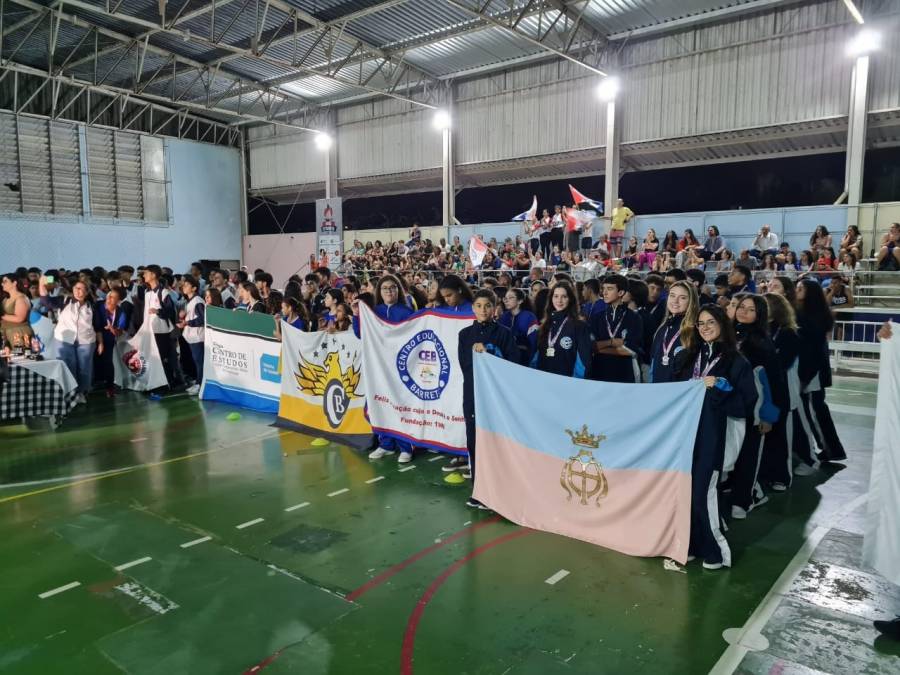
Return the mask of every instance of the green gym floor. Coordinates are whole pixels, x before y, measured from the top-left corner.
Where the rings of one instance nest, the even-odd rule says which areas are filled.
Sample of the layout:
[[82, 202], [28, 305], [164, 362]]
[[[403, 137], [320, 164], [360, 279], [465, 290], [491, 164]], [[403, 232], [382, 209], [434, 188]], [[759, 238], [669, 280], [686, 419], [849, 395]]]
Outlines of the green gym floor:
[[728, 531], [735, 567], [712, 573], [691, 562], [683, 571], [666, 569], [661, 559], [632, 558], [582, 542], [520, 528], [491, 514], [465, 508], [468, 487], [444, 484], [439, 457], [425, 453], [403, 469], [390, 457], [374, 462], [343, 446], [311, 447], [311, 438], [271, 427], [272, 417], [245, 411], [239, 421], [225, 420], [233, 408], [177, 395], [154, 403], [135, 393], [110, 401], [98, 396], [74, 412], [57, 432], [0, 426], [0, 672], [20, 674], [327, 673], [537, 673], [878, 673], [900, 673], [900, 649], [876, 635], [870, 620], [900, 613], [900, 590], [861, 565], [861, 548], [872, 441], [875, 380], [839, 377], [829, 399], [850, 459], [847, 468], [832, 468], [803, 479]]

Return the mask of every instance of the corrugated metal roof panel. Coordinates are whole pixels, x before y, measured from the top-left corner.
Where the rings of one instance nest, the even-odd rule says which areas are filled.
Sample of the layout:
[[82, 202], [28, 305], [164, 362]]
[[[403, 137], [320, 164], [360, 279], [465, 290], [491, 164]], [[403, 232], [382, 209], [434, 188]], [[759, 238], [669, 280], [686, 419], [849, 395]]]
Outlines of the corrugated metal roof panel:
[[352, 22], [347, 30], [362, 39], [381, 47], [390, 47], [409, 40], [434, 35], [458, 25], [472, 22], [472, 16], [455, 8], [446, 3], [429, 0], [409, 0], [409, 2], [363, 17]]
[[404, 57], [407, 61], [438, 76], [454, 73], [481, 66], [488, 63], [492, 64], [542, 52], [542, 48], [527, 42], [510, 34], [502, 29], [493, 27], [475, 32], [448, 38], [435, 43], [409, 50]]
[[336, 99], [355, 94], [360, 92], [359, 88], [322, 77], [318, 76], [312, 76], [299, 79], [295, 81], [281, 85], [283, 90], [305, 98], [316, 100]]
[[260, 81], [269, 80], [290, 75], [295, 72], [291, 69], [271, 64], [271, 63], [250, 57], [241, 56], [227, 62], [221, 67], [227, 70], [253, 80]]
[[326, 47], [332, 47], [331, 60], [339, 61], [351, 53], [352, 47], [349, 43], [343, 40], [332, 45], [323, 39], [319, 39], [319, 32], [303, 34], [295, 41], [291, 39], [271, 45], [266, 52], [266, 55], [282, 60], [294, 62], [304, 58], [303, 65], [309, 67], [322, 66], [330, 60], [326, 54]]
[[591, 0], [585, 12], [585, 19], [608, 34], [624, 32], [648, 26], [653, 26], [663, 22], [696, 15], [718, 9], [744, 4], [753, 0]]

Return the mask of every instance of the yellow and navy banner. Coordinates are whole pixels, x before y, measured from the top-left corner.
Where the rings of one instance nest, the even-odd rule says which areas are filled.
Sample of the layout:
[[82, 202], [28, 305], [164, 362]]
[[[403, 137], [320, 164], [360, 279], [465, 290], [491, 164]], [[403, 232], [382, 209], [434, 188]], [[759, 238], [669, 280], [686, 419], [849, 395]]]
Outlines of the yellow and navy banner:
[[326, 437], [340, 443], [360, 448], [368, 448], [372, 439], [372, 429], [365, 415], [365, 396], [361, 380], [362, 343], [351, 331], [305, 333], [283, 322], [281, 395], [276, 425], [309, 434]]

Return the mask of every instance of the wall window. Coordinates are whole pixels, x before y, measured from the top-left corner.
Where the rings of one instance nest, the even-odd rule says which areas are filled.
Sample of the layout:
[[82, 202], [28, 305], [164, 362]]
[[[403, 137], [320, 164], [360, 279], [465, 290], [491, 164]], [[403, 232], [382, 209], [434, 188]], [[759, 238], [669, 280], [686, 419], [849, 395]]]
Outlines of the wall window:
[[61, 216], [83, 216], [82, 184], [78, 127], [71, 123], [51, 121], [40, 118], [0, 113], [0, 175], [0, 211], [27, 214], [47, 214]]
[[125, 132], [90, 127], [86, 129], [88, 176], [91, 211], [93, 215], [123, 219], [162, 222], [168, 221], [167, 187], [165, 148], [162, 139]]
[[133, 133], [86, 126], [83, 134], [78, 133], [80, 125], [0, 112], [0, 205], [0, 212], [50, 216], [93, 217], [161, 223], [168, 223], [168, 181], [164, 139]]

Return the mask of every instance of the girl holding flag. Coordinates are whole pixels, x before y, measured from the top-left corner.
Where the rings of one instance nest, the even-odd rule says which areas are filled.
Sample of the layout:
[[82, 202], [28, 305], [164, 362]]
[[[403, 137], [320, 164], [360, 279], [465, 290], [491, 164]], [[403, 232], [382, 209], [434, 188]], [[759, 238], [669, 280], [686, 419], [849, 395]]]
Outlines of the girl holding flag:
[[516, 362], [526, 366], [530, 363], [537, 346], [537, 336], [539, 325], [537, 318], [531, 310], [531, 305], [529, 300], [521, 289], [511, 287], [502, 298], [505, 309], [499, 320], [500, 325], [510, 330], [517, 345], [517, 355]]
[[691, 523], [688, 561], [698, 557], [702, 558], [704, 568], [713, 570], [731, 566], [731, 551], [721, 530], [718, 500], [718, 485], [724, 459], [726, 421], [729, 416], [744, 417], [753, 409], [757, 396], [749, 363], [737, 352], [735, 335], [731, 322], [720, 307], [708, 304], [699, 311], [694, 337], [689, 348], [683, 349], [675, 359], [675, 380], [702, 379], [706, 390], [694, 447], [692, 473]]
[[576, 293], [570, 282], [557, 282], [552, 291], [549, 304], [538, 333], [537, 348], [530, 365], [541, 371], [583, 379], [591, 359], [592, 343], [589, 328], [579, 317], [579, 306]]
[[[374, 312], [378, 317], [387, 322], [394, 323], [402, 321], [413, 314], [413, 310], [401, 301], [402, 286], [400, 280], [392, 274], [384, 274], [379, 279], [375, 289], [375, 303]], [[413, 455], [413, 449], [409, 442], [398, 440], [388, 435], [377, 433], [378, 447], [368, 455], [369, 459], [379, 459], [389, 454], [399, 451], [398, 463], [408, 463], [412, 461]], [[353, 329], [356, 336], [360, 337], [359, 320], [359, 298], [353, 304]]]
[[691, 351], [699, 307], [697, 291], [692, 283], [685, 281], [678, 281], [670, 287], [666, 302], [666, 319], [655, 332], [650, 352], [650, 382], [655, 383], [672, 382], [675, 378], [675, 361], [678, 353], [684, 349]]

